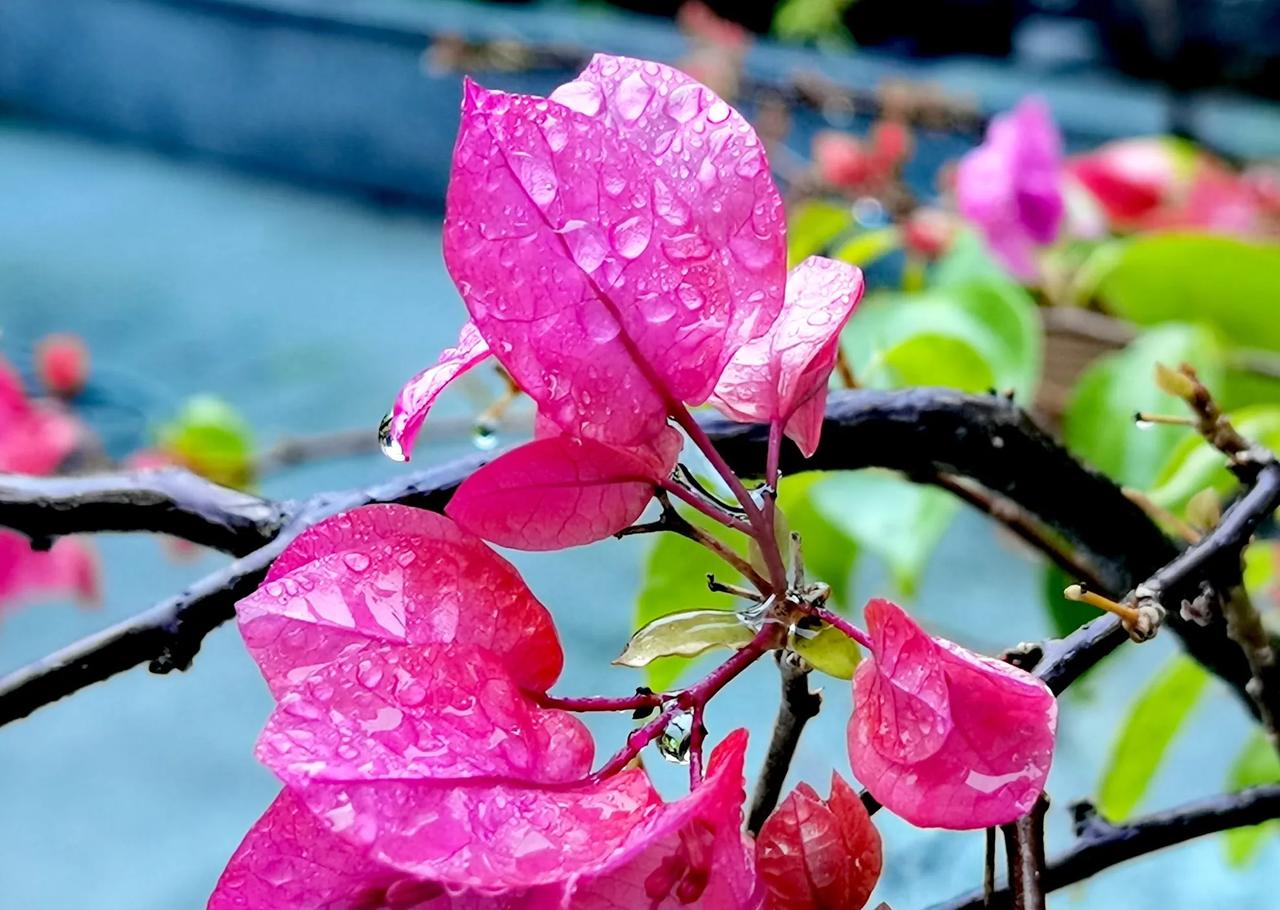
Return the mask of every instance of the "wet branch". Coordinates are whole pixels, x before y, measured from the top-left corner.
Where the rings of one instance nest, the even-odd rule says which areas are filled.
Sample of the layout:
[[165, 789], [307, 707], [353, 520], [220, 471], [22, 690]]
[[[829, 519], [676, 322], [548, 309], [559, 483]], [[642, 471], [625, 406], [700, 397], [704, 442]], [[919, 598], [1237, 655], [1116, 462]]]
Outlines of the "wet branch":
[[756, 784], [749, 813], [748, 828], [754, 834], [758, 834], [764, 822], [776, 807], [802, 732], [808, 721], [818, 714], [822, 703], [821, 693], [810, 690], [808, 681], [809, 669], [793, 661], [796, 655], [779, 653], [779, 669], [781, 680], [781, 700], [767, 753]]
[[[261, 578], [272, 556], [303, 529], [336, 512], [374, 502], [396, 502], [439, 510], [457, 485], [484, 460], [473, 457], [366, 489], [321, 495], [294, 502], [274, 503], [226, 490], [180, 473], [69, 478], [0, 478], [0, 526], [13, 527], [47, 541], [56, 535], [107, 530], [154, 531], [184, 536], [240, 556], [247, 571], [232, 578], [216, 572], [179, 597], [0, 680], [0, 724], [22, 717], [43, 705], [138, 664], [156, 663], [161, 670], [188, 665], [203, 635], [231, 616], [232, 603]], [[943, 389], [913, 389], [898, 391], [857, 390], [831, 394], [821, 447], [807, 463], [792, 446], [783, 451], [782, 472], [885, 467], [916, 478], [947, 474], [968, 479], [1031, 515], [1092, 566], [1106, 591], [1128, 592], [1179, 556], [1177, 548], [1111, 481], [1084, 467], [1004, 396], [976, 396]], [[1102, 618], [1060, 641], [1043, 644], [1036, 669], [1054, 688], [1064, 685], [1126, 638], [1112, 618]], [[1171, 612], [1168, 621], [1193, 656], [1243, 694], [1253, 672], [1220, 616], [1203, 627]], [[704, 416], [700, 424], [732, 470], [746, 477], [763, 469], [768, 428]], [[1234, 527], [1233, 508], [1206, 542]]]
[[[1046, 893], [1083, 881], [1107, 869], [1144, 855], [1200, 837], [1230, 829], [1258, 824], [1280, 816], [1280, 785], [1271, 785], [1204, 799], [1116, 826], [1100, 818], [1088, 803], [1076, 808], [1078, 841], [1074, 847], [1045, 866], [1041, 882]], [[949, 902], [935, 906], [932, 910], [980, 910], [984, 907], [982, 890], [978, 889]], [[1012, 907], [1010, 889], [1004, 887], [993, 891], [990, 906], [996, 908]]]
[[[1042, 793], [1028, 814], [1014, 822], [1002, 827], [1005, 843], [1013, 910], [1045, 910], [1045, 892], [1042, 881], [1045, 871], [1044, 821], [1048, 806], [1048, 798]], [[984, 883], [984, 900], [987, 889]]]

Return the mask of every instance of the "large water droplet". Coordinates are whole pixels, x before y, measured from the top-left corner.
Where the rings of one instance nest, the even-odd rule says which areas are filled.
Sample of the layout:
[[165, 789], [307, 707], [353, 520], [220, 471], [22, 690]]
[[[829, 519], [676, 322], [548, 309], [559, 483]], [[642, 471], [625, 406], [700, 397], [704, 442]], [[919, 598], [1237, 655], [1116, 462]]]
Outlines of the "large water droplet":
[[475, 421], [472, 431], [472, 444], [481, 451], [491, 451], [498, 443], [498, 427], [496, 421], [491, 417], [482, 415]]
[[655, 325], [664, 323], [671, 319], [676, 313], [676, 306], [669, 295], [653, 295], [637, 300], [646, 321]]
[[394, 414], [390, 411], [382, 420], [379, 426], [378, 437], [380, 448], [385, 456], [396, 462], [408, 462], [408, 457], [398, 440], [392, 436]]
[[636, 215], [619, 223], [612, 228], [611, 237], [614, 248], [619, 255], [627, 259], [634, 259], [640, 256], [648, 247], [652, 226], [651, 220], [645, 215]]
[[540, 208], [546, 208], [554, 199], [557, 192], [558, 184], [553, 167], [550, 162], [525, 153], [513, 153], [511, 157], [517, 177], [533, 202]]
[[634, 72], [620, 82], [616, 91], [615, 98], [619, 115], [625, 120], [634, 121], [642, 115], [653, 95], [654, 89], [638, 72]]
[[701, 109], [700, 99], [702, 87], [696, 84], [688, 84], [676, 88], [671, 94], [666, 107], [667, 113], [675, 120], [680, 123], [685, 123], [692, 119]]
[[578, 80], [560, 85], [550, 94], [550, 99], [582, 114], [593, 117], [599, 113], [603, 100], [603, 93], [599, 86], [591, 82]]
[[368, 556], [362, 553], [354, 552], [344, 553], [343, 560], [344, 564], [354, 572], [360, 573], [368, 569], [370, 564], [370, 560]]
[[689, 751], [693, 726], [692, 713], [682, 712], [673, 716], [657, 741], [657, 749], [665, 760], [678, 764], [687, 764], [689, 760]]

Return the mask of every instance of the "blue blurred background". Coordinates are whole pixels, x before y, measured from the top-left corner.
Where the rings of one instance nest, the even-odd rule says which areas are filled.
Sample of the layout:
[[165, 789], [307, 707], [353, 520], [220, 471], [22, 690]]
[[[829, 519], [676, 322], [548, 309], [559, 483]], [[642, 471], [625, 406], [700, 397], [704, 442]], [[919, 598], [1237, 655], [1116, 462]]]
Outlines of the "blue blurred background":
[[[0, 350], [28, 371], [35, 340], [54, 330], [79, 334], [94, 357], [82, 413], [116, 458], [147, 445], [155, 426], [193, 394], [215, 392], [243, 413], [261, 441], [376, 425], [401, 383], [452, 340], [464, 313], [440, 261], [439, 206], [452, 145], [461, 68], [498, 87], [546, 92], [592, 49], [679, 60], [686, 40], [663, 18], [632, 18], [595, 4], [495, 5], [401, 0], [4, 0], [0, 19]], [[233, 627], [210, 635], [190, 672], [160, 678], [135, 670], [0, 730], [0, 907], [170, 910], [202, 906], [227, 858], [277, 788], [250, 753], [271, 702]], [[800, 71], [819, 71], [840, 85], [867, 87], [891, 77], [927, 79], [973, 98], [979, 113], [1003, 109], [1031, 87], [1048, 98], [1073, 144], [1190, 124], [1228, 152], [1255, 157], [1280, 154], [1280, 119], [1269, 103], [1221, 85], [1256, 88], [1258, 76], [1220, 72], [1184, 86], [1132, 81], [1103, 65], [1120, 62], [1144, 76], [1168, 76], [1169, 55], [1125, 56], [1106, 22], [1018, 6], [1005, 29], [970, 29], [998, 46], [940, 46], [929, 34], [862, 41], [881, 50], [812, 50], [759, 42], [747, 56], [750, 78], [781, 84]], [[976, 515], [967, 512], [951, 527], [910, 603], [935, 629], [987, 650], [1048, 635], [1037, 562]], [[569, 652], [563, 694], [627, 692], [639, 680], [607, 663], [626, 640], [646, 542], [630, 538], [568, 553], [515, 555], [534, 590], [553, 610]], [[152, 538], [104, 537], [99, 541], [105, 580], [103, 606], [95, 613], [57, 602], [11, 612], [0, 623], [0, 674], [153, 604], [221, 564], [216, 554], [177, 562]], [[1051, 907], [1272, 908], [1280, 841], [1245, 873], [1227, 868], [1214, 838], [1144, 859], [1052, 897]], [[1070, 844], [1065, 805], [1092, 793], [1113, 732], [1133, 690], [1174, 648], [1167, 637], [1113, 659], [1065, 701], [1052, 791], [1051, 854]], [[882, 817], [888, 860], [877, 896], [904, 910], [944, 899], [981, 881], [981, 836], [919, 831]], [[1218, 790], [1230, 758], [1217, 744], [1240, 742], [1249, 723], [1235, 698], [1215, 686], [1143, 804], [1151, 809]], [[293, 467], [264, 479], [263, 493], [282, 498], [372, 482], [409, 470], [372, 453]], [[773, 669], [760, 665], [734, 685], [708, 715], [714, 737], [742, 724], [753, 729], [751, 762], [759, 763], [776, 695]], [[846, 773], [847, 686], [828, 680], [826, 709], [806, 733], [791, 778], [824, 782], [833, 764]], [[972, 132], [937, 130], [922, 141], [912, 180], [927, 189], [938, 166], [976, 141]], [[467, 432], [441, 432], [420, 449], [415, 467], [469, 452]], [[857, 598], [893, 591], [885, 568], [865, 558], [854, 581]], [[827, 119], [812, 109], [796, 115], [796, 149]], [[594, 722], [606, 754], [624, 733], [627, 720]], [[460, 391], [440, 406], [465, 424], [476, 404]], [[684, 774], [652, 761], [661, 785], [676, 788]], [[1274, 4], [1259, 3], [1262, 33], [1274, 37]]]

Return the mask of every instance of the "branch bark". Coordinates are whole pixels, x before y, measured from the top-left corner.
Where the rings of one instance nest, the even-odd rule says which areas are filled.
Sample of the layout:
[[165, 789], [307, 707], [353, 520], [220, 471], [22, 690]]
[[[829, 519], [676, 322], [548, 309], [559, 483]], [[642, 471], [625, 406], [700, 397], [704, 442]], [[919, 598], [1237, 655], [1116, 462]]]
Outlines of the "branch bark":
[[[321, 495], [297, 502], [271, 503], [182, 476], [169, 477], [158, 490], [155, 475], [116, 475], [74, 478], [4, 478], [0, 484], [10, 492], [0, 503], [0, 524], [42, 537], [105, 530], [134, 531], [154, 530], [186, 537], [255, 559], [234, 590], [216, 588], [228, 579], [218, 572], [194, 586], [200, 596], [176, 599], [66, 649], [52, 662], [43, 661], [0, 680], [0, 725], [27, 714], [40, 706], [138, 664], [158, 661], [161, 670], [188, 665], [202, 635], [230, 617], [239, 592], [259, 581], [274, 554], [303, 529], [336, 512], [372, 502], [397, 502], [440, 510], [460, 481], [484, 461], [474, 457], [366, 489]], [[886, 467], [923, 480], [944, 474], [966, 477], [1010, 501], [1048, 527], [1093, 567], [1109, 592], [1128, 592], [1179, 556], [1176, 547], [1112, 482], [1083, 466], [1036, 425], [1025, 412], [1003, 396], [973, 396], [942, 388], [894, 391], [856, 390], [830, 395], [821, 447], [807, 462], [792, 447], [784, 449], [783, 472]], [[1058, 690], [1125, 639], [1118, 623], [1103, 617], [1064, 639], [1042, 645], [1036, 671]], [[1203, 627], [1170, 613], [1170, 624], [1193, 656], [1243, 694], [1252, 670], [1220, 618]], [[763, 469], [768, 429], [706, 416], [701, 425], [734, 470], [748, 476]], [[1222, 527], [1234, 527], [1233, 510], [1224, 515]], [[161, 659], [168, 650], [185, 660]]]
[[779, 668], [781, 680], [781, 699], [768, 750], [754, 792], [748, 819], [748, 828], [754, 834], [758, 834], [764, 822], [776, 807], [800, 737], [807, 722], [818, 714], [822, 703], [821, 693], [810, 690], [808, 682], [809, 670], [796, 664], [785, 655], [780, 655]]
[[[1002, 827], [1006, 848], [1006, 856], [1013, 910], [1045, 910], [1045, 893], [1042, 880], [1045, 869], [1044, 821], [1048, 806], [1048, 798], [1042, 793], [1028, 814], [1014, 822]], [[989, 903], [993, 897], [985, 886], [983, 899]]]
[[[1046, 893], [1084, 880], [1106, 869], [1143, 855], [1210, 834], [1261, 823], [1280, 816], [1280, 785], [1270, 785], [1201, 800], [1121, 825], [1114, 825], [1099, 818], [1090, 806], [1077, 813], [1077, 833], [1080, 839], [1073, 848], [1047, 865], [1041, 880]], [[979, 889], [946, 903], [937, 905], [931, 910], [980, 910], [983, 906], [983, 891]], [[1011, 892], [1005, 887], [993, 892], [991, 908], [1011, 907]]]

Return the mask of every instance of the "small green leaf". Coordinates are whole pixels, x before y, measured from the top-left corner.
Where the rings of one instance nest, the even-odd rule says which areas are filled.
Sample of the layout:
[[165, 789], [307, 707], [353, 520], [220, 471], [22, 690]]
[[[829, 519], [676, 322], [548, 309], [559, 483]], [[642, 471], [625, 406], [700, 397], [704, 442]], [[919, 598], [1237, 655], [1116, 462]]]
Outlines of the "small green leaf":
[[898, 228], [892, 226], [858, 233], [836, 248], [831, 257], [857, 266], [864, 267], [897, 250], [901, 244]]
[[[1172, 364], [1189, 362], [1196, 366], [1204, 383], [1213, 390], [1223, 377], [1221, 348], [1211, 331], [1197, 326], [1169, 325], [1146, 332], [1123, 351], [1100, 359], [1087, 369], [1076, 386], [1064, 415], [1064, 435], [1070, 449], [1120, 483], [1148, 490], [1171, 452], [1192, 430], [1161, 425], [1142, 429], [1135, 425], [1134, 414], [1139, 411], [1167, 414], [1185, 413], [1185, 404], [1156, 386], [1154, 369], [1157, 362]], [[1187, 491], [1188, 498], [1201, 487]]]
[[1275, 541], [1265, 540], [1250, 544], [1244, 551], [1244, 582], [1247, 593], [1257, 604], [1265, 603], [1267, 598], [1276, 598], [1277, 565], [1280, 546]]
[[880, 362], [891, 378], [891, 383], [897, 387], [934, 385], [954, 388], [968, 392], [982, 392], [995, 387], [997, 383], [991, 368], [979, 352], [967, 343], [956, 338], [925, 332], [913, 336], [883, 352]]
[[816, 628], [798, 623], [789, 636], [788, 646], [818, 670], [834, 677], [847, 680], [851, 679], [861, 658], [861, 651], [857, 644], [842, 632], [829, 624], [819, 621]]
[[1164, 665], [1136, 698], [1113, 746], [1100, 786], [1099, 807], [1105, 817], [1117, 822], [1127, 819], [1141, 801], [1168, 747], [1202, 695], [1209, 677], [1207, 672], [1189, 657], [1178, 655]]
[[792, 529], [800, 534], [806, 574], [808, 581], [822, 581], [829, 585], [832, 593], [827, 605], [837, 609], [849, 610], [853, 607], [852, 575], [858, 553], [857, 543], [840, 527], [827, 519], [814, 500], [815, 487], [827, 475], [819, 472], [809, 472], [781, 478], [778, 505], [780, 511], [784, 512]]
[[854, 0], [784, 0], [777, 6], [772, 23], [772, 32], [784, 41], [812, 41], [845, 45], [853, 42], [844, 22], [843, 14]]
[[[1197, 434], [1187, 431], [1172, 449], [1155, 479], [1150, 495], [1158, 504], [1175, 511], [1182, 511], [1192, 498], [1202, 490], [1210, 489], [1225, 495], [1238, 484], [1226, 467], [1224, 456]], [[1280, 443], [1280, 405], [1260, 405], [1239, 410], [1227, 416], [1244, 437], [1274, 450]]]
[[887, 563], [896, 584], [905, 593], [912, 593], [928, 558], [958, 509], [958, 503], [944, 491], [911, 483], [890, 472], [868, 470], [826, 475], [815, 486], [812, 496], [818, 511], [830, 522], [858, 543], [861, 548], [877, 554]]
[[218, 398], [210, 396], [200, 396], [188, 400], [174, 420], [160, 428], [157, 435], [159, 447], [195, 472], [218, 483], [233, 487], [245, 487], [253, 481], [253, 444], [248, 424], [232, 406]]
[[[634, 622], [635, 628], [640, 628], [660, 617], [690, 605], [723, 603], [725, 611], [730, 611], [734, 604], [727, 596], [711, 594], [706, 587], [707, 575], [712, 574], [724, 582], [740, 582], [740, 576], [706, 548], [681, 535], [665, 533], [657, 536], [647, 558], [641, 589], [637, 596]], [[669, 689], [688, 665], [687, 660], [672, 657], [654, 660], [646, 666], [647, 685], [656, 692]], [[693, 511], [681, 511], [685, 518], [740, 550], [739, 539], [721, 533], [723, 529]]]
[[[1233, 792], [1256, 786], [1280, 783], [1280, 762], [1275, 749], [1263, 732], [1255, 731], [1233, 764], [1228, 776], [1227, 786]], [[1255, 858], [1269, 835], [1280, 834], [1280, 821], [1273, 820], [1258, 825], [1230, 830], [1224, 833], [1224, 843], [1228, 864], [1242, 868]]]
[[1106, 308], [1117, 315], [1145, 326], [1169, 322], [1202, 322], [1216, 327], [1228, 341], [1243, 347], [1280, 350], [1280, 322], [1267, 302], [1280, 300], [1280, 245], [1217, 234], [1189, 233], [1157, 233], [1129, 240], [1104, 268], [1097, 279], [1096, 294]]
[[823, 251], [854, 223], [852, 211], [848, 205], [841, 206], [818, 200], [810, 200], [800, 204], [789, 212], [787, 230], [788, 252], [788, 266], [793, 266], [809, 256]]
[[756, 633], [744, 623], [736, 612], [713, 609], [698, 609], [667, 614], [648, 623], [634, 634], [620, 655], [612, 662], [616, 665], [640, 668], [647, 666], [655, 660], [664, 657], [694, 657], [718, 647], [739, 648], [751, 641]]

